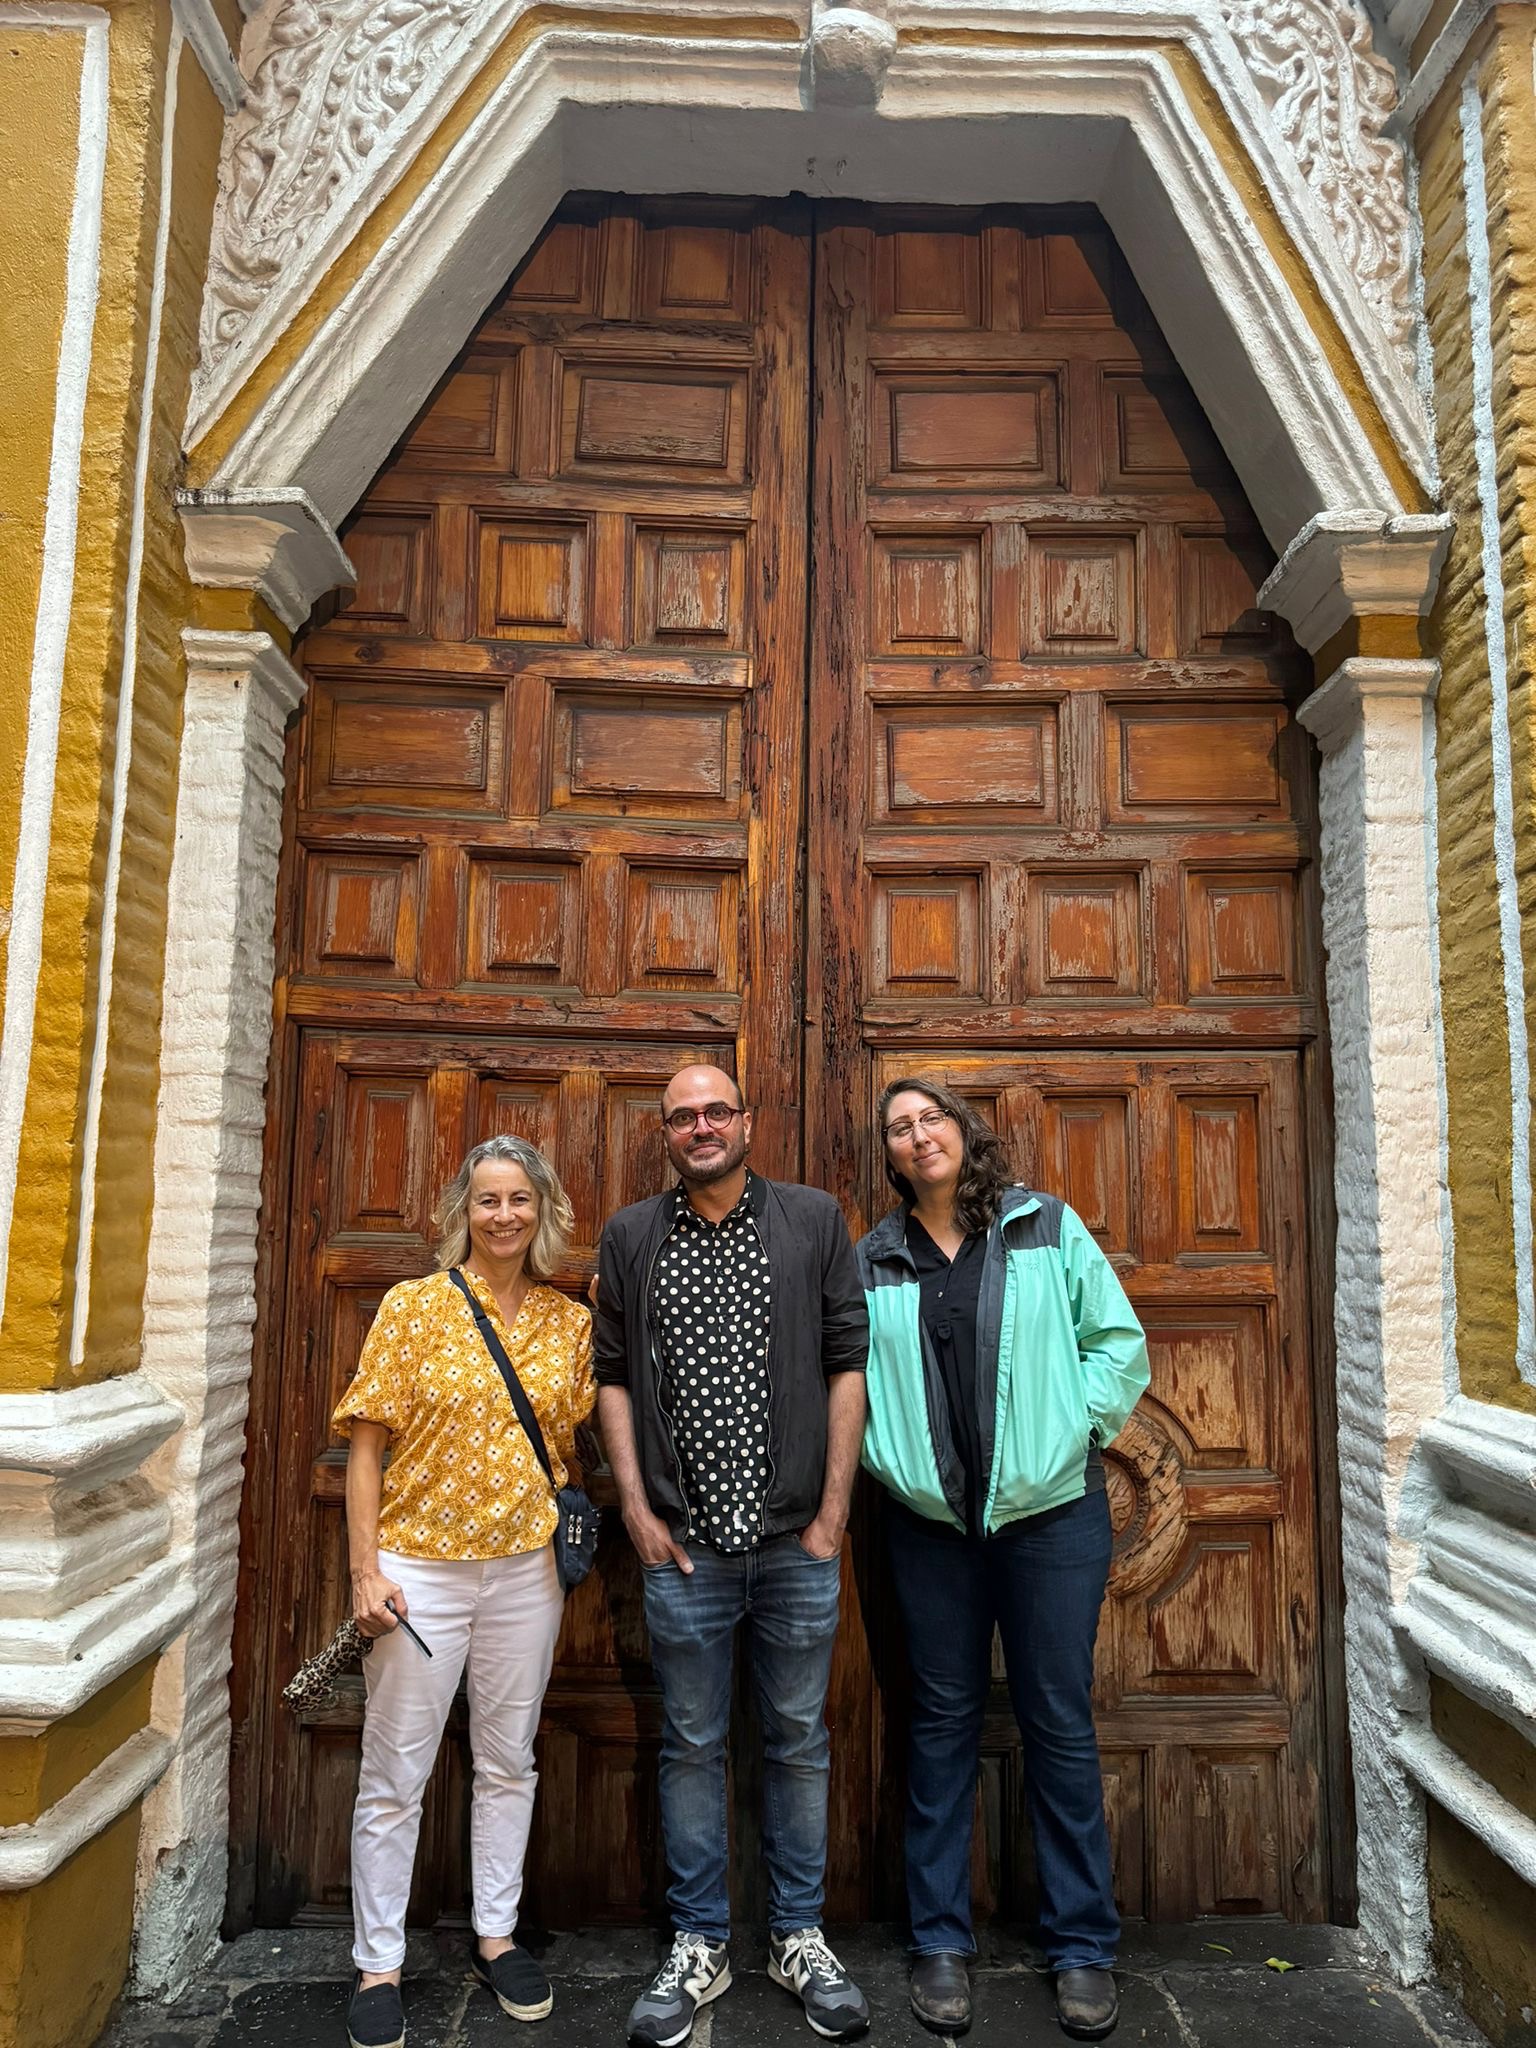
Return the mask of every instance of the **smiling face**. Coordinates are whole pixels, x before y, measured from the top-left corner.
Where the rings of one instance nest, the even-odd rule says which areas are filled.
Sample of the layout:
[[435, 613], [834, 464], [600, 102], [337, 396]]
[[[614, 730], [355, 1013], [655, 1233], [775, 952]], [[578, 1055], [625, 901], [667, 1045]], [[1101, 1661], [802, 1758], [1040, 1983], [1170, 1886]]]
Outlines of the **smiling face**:
[[[741, 1110], [738, 1087], [731, 1076], [712, 1066], [686, 1067], [670, 1081], [662, 1099], [663, 1132], [671, 1164], [685, 1183], [702, 1185], [721, 1180], [742, 1165], [750, 1149], [752, 1114]], [[718, 1120], [722, 1109], [730, 1112], [723, 1122], [711, 1122], [706, 1112], [713, 1109]]]
[[467, 1219], [472, 1250], [478, 1262], [500, 1266], [525, 1256], [539, 1225], [539, 1197], [523, 1168], [511, 1160], [487, 1159], [478, 1163], [471, 1174]]
[[883, 1132], [887, 1156], [893, 1168], [907, 1180], [916, 1196], [952, 1188], [958, 1183], [965, 1157], [964, 1135], [958, 1123], [925, 1092], [914, 1088], [895, 1095], [886, 1105]]

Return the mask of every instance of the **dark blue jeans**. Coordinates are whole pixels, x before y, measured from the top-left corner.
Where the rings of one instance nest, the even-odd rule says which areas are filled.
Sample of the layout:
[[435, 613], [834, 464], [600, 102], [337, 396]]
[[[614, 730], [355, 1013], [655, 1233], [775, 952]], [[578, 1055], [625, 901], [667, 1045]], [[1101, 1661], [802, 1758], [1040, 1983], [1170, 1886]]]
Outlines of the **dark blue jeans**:
[[984, 1542], [890, 1507], [886, 1519], [897, 1593], [905, 1623], [912, 1677], [906, 1865], [914, 1951], [971, 1953], [970, 1864], [974, 1806], [994, 1625], [1000, 1631], [1011, 1699], [1023, 1740], [1022, 1761], [1035, 1845], [1043, 1943], [1051, 1969], [1113, 1966], [1119, 1933], [1091, 1700], [1095, 1636], [1110, 1563], [1111, 1531], [1106, 1495], [1100, 1492], [1012, 1524]]
[[840, 1559], [815, 1560], [792, 1535], [770, 1540], [755, 1552], [729, 1558], [703, 1546], [690, 1546], [691, 1576], [669, 1563], [643, 1569], [646, 1617], [664, 1712], [659, 1781], [662, 1824], [671, 1880], [668, 1901], [676, 1930], [721, 1943], [729, 1934], [726, 1748], [730, 1716], [734, 1641], [739, 1623], [748, 1622], [754, 1686], [764, 1752], [763, 1850], [768, 1873], [771, 1930], [778, 1935], [820, 1923], [827, 1847], [828, 1737], [824, 1713], [839, 1606]]

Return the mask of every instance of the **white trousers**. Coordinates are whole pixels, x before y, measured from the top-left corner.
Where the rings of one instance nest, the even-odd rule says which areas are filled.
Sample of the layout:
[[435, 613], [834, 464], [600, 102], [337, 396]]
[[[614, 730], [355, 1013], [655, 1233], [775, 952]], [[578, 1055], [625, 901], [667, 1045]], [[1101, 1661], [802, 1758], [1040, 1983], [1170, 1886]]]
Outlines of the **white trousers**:
[[406, 1952], [405, 1921], [424, 1795], [458, 1683], [467, 1663], [470, 1742], [474, 1769], [471, 1817], [473, 1927], [480, 1937], [510, 1936], [515, 1929], [536, 1786], [533, 1746], [564, 1608], [552, 1548], [484, 1562], [422, 1559], [381, 1552], [379, 1569], [403, 1588], [409, 1621], [433, 1651], [430, 1661], [399, 1628], [378, 1640], [363, 1664], [368, 1696], [352, 1836], [352, 1877], [355, 1927], [354, 1964], [365, 1972], [387, 1972], [401, 1965]]

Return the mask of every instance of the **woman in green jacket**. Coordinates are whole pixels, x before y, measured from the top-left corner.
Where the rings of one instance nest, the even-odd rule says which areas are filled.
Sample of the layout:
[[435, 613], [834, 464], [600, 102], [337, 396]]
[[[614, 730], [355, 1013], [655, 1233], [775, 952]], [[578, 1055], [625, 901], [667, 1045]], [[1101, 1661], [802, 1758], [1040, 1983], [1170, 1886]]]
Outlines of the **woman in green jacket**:
[[1118, 2017], [1113, 1971], [1118, 1931], [1091, 1703], [1094, 1645], [1110, 1560], [1111, 1532], [1101, 1455], [1149, 1382], [1145, 1336], [1111, 1266], [1077, 1215], [1061, 1201], [1015, 1184], [1002, 1143], [962, 1099], [937, 1081], [893, 1081], [878, 1109], [886, 1175], [902, 1201], [857, 1247], [871, 1323], [864, 1463], [888, 1491], [886, 1526], [912, 1671], [906, 1864], [913, 1939], [912, 2007], [934, 2032], [960, 2031], [971, 2021], [967, 1959], [974, 1950], [968, 1890], [972, 1820], [994, 1628], [999, 1630], [1022, 1747], [1040, 1890], [1040, 1922], [1063, 2030], [1077, 2039], [1103, 2039]]

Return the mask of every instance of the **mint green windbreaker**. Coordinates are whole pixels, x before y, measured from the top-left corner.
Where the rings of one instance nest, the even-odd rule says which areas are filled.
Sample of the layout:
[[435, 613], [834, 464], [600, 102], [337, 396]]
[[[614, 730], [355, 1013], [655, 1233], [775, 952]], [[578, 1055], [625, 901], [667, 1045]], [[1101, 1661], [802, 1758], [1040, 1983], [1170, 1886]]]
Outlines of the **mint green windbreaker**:
[[[1150, 1381], [1145, 1336], [1112, 1266], [1075, 1212], [1056, 1198], [1016, 1188], [1008, 1190], [988, 1236], [977, 1313], [977, 1389], [987, 1532], [1083, 1496], [1089, 1445], [1111, 1443]], [[936, 1359], [922, 1327], [917, 1269], [906, 1244], [906, 1214], [897, 1209], [861, 1240], [856, 1251], [869, 1309], [868, 1416], [862, 1452], [864, 1465], [909, 1508], [920, 1515], [964, 1528], [964, 1485]]]

